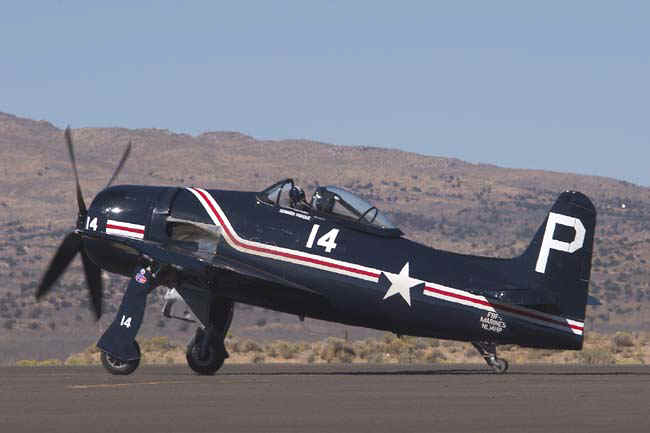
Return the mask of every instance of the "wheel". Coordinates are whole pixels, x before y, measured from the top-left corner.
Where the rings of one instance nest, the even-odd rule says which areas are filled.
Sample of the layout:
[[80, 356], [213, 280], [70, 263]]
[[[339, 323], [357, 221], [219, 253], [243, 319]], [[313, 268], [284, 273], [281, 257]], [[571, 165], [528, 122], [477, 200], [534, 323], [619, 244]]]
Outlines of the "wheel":
[[[126, 361], [122, 361], [118, 359], [113, 357], [109, 354], [103, 351], [102, 351], [100, 356], [102, 364], [107, 371], [112, 374], [117, 375], [128, 375], [134, 372], [139, 366], [140, 358], [134, 360]], [[140, 357], [140, 348], [137, 342], [135, 340], [134, 343], [138, 354]]]
[[505, 373], [508, 369], [509, 365], [507, 361], [505, 359], [497, 358], [490, 365], [495, 373], [500, 374], [501, 374]]
[[189, 342], [186, 353], [187, 362], [190, 368], [199, 375], [214, 375], [221, 367], [224, 364], [225, 358], [219, 356], [217, 349], [213, 344], [209, 344], [207, 356], [203, 359], [200, 355], [202, 341], [205, 335], [201, 333], [197, 333], [197, 335]]

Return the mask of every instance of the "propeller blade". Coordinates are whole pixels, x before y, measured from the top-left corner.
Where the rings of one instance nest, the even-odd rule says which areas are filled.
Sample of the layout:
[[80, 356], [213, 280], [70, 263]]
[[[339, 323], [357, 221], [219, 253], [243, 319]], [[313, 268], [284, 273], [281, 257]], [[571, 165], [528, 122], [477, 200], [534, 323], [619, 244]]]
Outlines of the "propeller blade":
[[82, 242], [81, 238], [78, 234], [73, 232], [67, 235], [62, 242], [59, 247], [50, 263], [44, 276], [39, 286], [36, 294], [36, 298], [39, 299], [49, 291], [54, 283], [56, 282], [82, 247]]
[[73, 144], [70, 127], [68, 126], [65, 130], [65, 137], [75, 177], [76, 183], [76, 188], [77, 200], [80, 214], [85, 215], [87, 212], [81, 189], [76, 163], [74, 152]]
[[91, 301], [91, 308], [94, 313], [98, 321], [102, 314], [102, 294], [103, 290], [102, 285], [101, 268], [92, 261], [83, 248], [81, 254], [85, 275]]
[[126, 148], [118, 165], [109, 181], [106, 186], [107, 189], [113, 182], [116, 179], [124, 165], [130, 154], [132, 144], [130, 139]]

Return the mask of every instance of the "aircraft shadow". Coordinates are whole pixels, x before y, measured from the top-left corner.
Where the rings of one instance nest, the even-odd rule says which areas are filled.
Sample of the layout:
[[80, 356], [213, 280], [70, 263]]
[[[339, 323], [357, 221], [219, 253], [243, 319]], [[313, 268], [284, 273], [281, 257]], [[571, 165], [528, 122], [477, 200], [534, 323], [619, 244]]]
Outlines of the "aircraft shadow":
[[438, 370], [416, 371], [306, 371], [284, 372], [277, 371], [273, 372], [236, 372], [218, 373], [219, 376], [248, 376], [252, 375], [259, 376], [344, 376], [389, 376], [412, 375], [468, 375], [495, 374], [490, 371], [466, 370]]
[[[499, 374], [487, 369], [483, 370], [479, 369], [446, 369], [442, 370], [404, 370], [382, 371], [349, 371], [343, 370], [321, 371], [310, 371], [306, 370], [298, 371], [270, 371], [248, 372], [225, 372], [216, 374], [220, 376], [305, 376], [309, 375], [314, 376], [417, 376], [478, 375], [488, 376], [489, 375], [500, 376]], [[637, 376], [641, 377], [646, 376], [650, 376], [650, 369], [646, 371], [508, 371], [503, 377], [512, 376]]]

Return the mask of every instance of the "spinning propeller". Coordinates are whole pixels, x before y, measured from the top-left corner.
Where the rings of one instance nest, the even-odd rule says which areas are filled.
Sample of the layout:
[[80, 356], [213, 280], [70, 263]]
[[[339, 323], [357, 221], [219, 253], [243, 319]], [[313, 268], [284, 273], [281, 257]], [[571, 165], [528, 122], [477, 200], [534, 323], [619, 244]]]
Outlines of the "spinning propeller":
[[[101, 268], [90, 259], [84, 247], [84, 240], [78, 229], [74, 230], [65, 237], [57, 250], [48, 267], [38, 287], [36, 298], [39, 299], [50, 291], [53, 285], [65, 271], [77, 253], [81, 253], [84, 272], [91, 300], [91, 308], [98, 320], [102, 315], [102, 290]], [[65, 137], [75, 178], [77, 202], [79, 210], [78, 217], [78, 222], [86, 222], [87, 210], [82, 193], [76, 163], [70, 127], [68, 126], [65, 131]], [[124, 165], [131, 151], [131, 142], [130, 140], [124, 153], [115, 171], [106, 186], [107, 189], [117, 177]]]

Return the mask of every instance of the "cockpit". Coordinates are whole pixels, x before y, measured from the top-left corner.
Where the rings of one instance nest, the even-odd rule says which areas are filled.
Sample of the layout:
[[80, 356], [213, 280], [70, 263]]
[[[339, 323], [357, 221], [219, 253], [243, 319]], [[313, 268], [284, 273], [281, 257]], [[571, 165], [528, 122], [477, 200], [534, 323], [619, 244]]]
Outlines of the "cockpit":
[[287, 179], [271, 186], [260, 193], [258, 197], [265, 202], [285, 208], [289, 208], [323, 217], [334, 219], [338, 222], [357, 229], [387, 236], [399, 236], [403, 233], [382, 213], [377, 208], [353, 193], [341, 188], [333, 186], [319, 186], [314, 192], [309, 202], [304, 192], [299, 186], [295, 185], [292, 179]]

